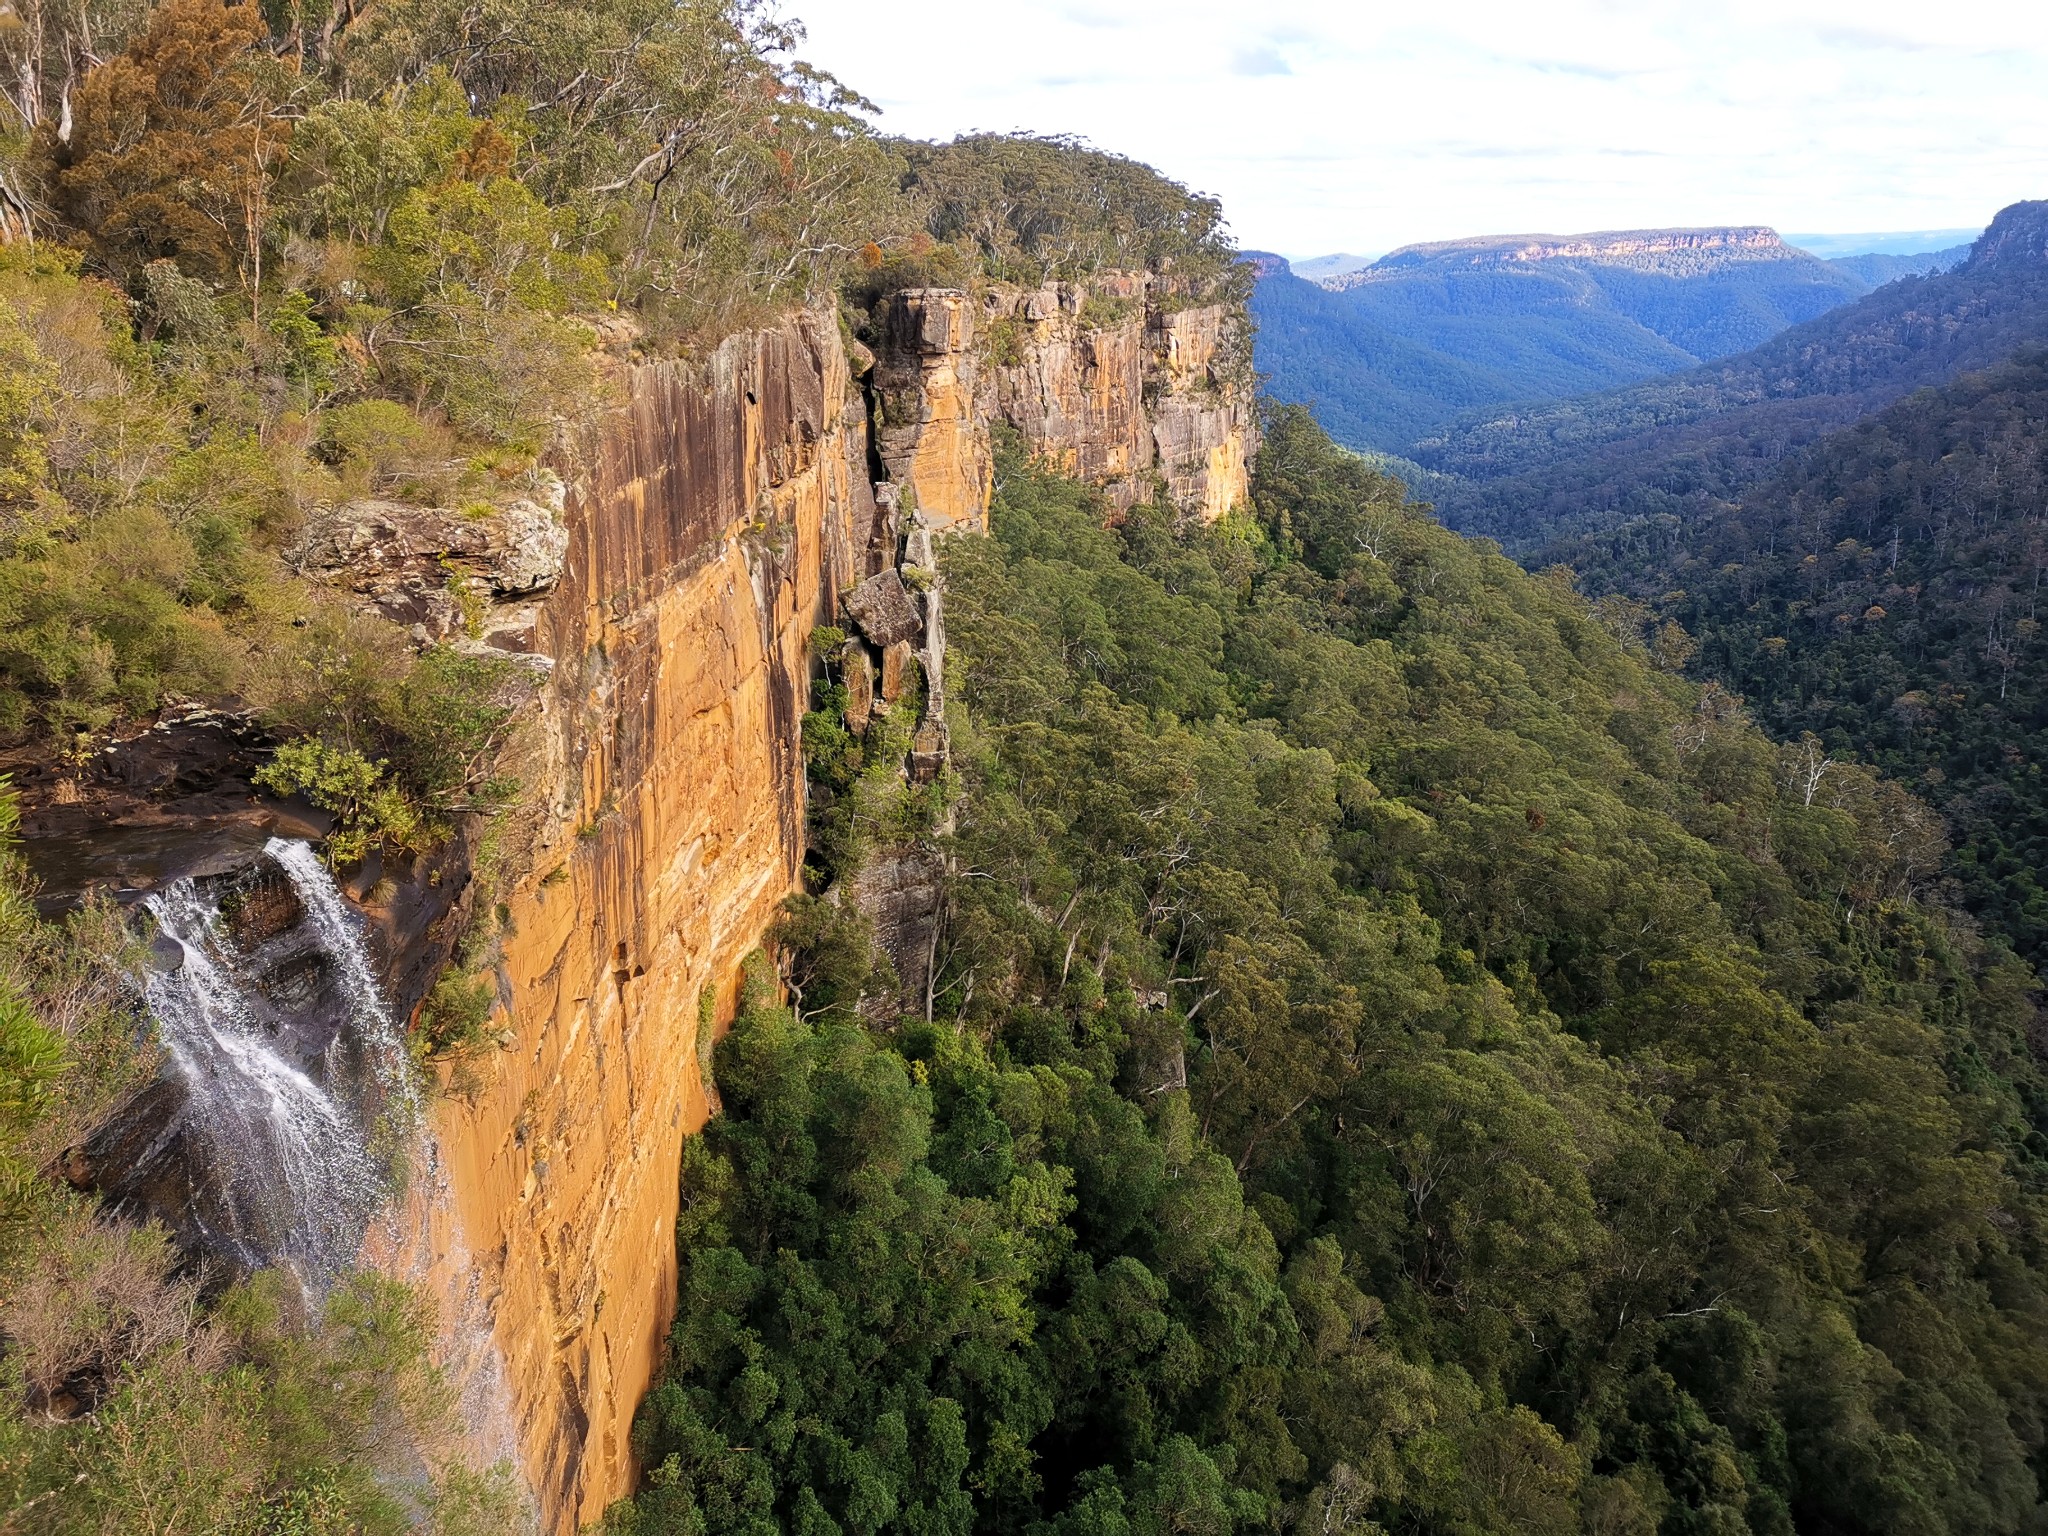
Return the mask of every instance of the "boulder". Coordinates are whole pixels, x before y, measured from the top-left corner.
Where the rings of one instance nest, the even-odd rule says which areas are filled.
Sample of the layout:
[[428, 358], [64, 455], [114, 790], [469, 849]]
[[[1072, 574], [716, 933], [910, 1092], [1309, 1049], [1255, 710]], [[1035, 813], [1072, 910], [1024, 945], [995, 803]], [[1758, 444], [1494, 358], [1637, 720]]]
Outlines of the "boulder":
[[921, 630], [921, 616], [898, 572], [890, 568], [860, 584], [845, 600], [845, 612], [872, 644], [884, 648], [913, 639]]
[[561, 580], [569, 538], [552, 507], [532, 498], [525, 498], [484, 511], [417, 506], [383, 499], [363, 499], [320, 508], [313, 514], [291, 558], [301, 575], [347, 590], [427, 642], [485, 627], [477, 607], [547, 592]]

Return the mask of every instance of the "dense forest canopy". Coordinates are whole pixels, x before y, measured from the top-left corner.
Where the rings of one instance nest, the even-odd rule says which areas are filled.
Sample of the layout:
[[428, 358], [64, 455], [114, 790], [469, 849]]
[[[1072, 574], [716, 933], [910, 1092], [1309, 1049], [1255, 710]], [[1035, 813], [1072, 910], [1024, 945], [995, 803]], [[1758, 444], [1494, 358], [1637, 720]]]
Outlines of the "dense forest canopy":
[[[763, 980], [715, 1064], [725, 1114], [687, 1152], [674, 1366], [641, 1415], [649, 1487], [613, 1519], [620, 1531], [917, 1531], [1972, 1532], [2037, 1528], [2042, 1434], [2041, 1080], [2029, 1046], [2031, 972], [1925, 895], [1942, 858], [1939, 821], [1898, 787], [1846, 763], [1814, 779], [1804, 747], [1770, 743], [1725, 692], [1674, 676], [1683, 645], [1451, 535], [1290, 409], [1271, 421], [1251, 517], [1191, 533], [1144, 509], [1112, 529], [1089, 490], [1006, 454], [989, 539], [956, 538], [944, 554], [959, 689], [957, 823], [922, 822], [953, 854], [934, 996], [898, 1016], [857, 909], [800, 898], [783, 934], [792, 1008]], [[828, 788], [857, 777], [828, 677], [808, 739]], [[917, 821], [862, 800], [874, 838], [913, 836]]]
[[[825, 653], [804, 738], [813, 785], [812, 865], [714, 1067], [724, 1113], [685, 1155], [680, 1300], [667, 1373], [640, 1418], [645, 1483], [609, 1523], [632, 1532], [1145, 1532], [2018, 1533], [2043, 1529], [2042, 1100], [2033, 971], [1944, 905], [1942, 825], [1907, 789], [1810, 741], [1773, 742], [1727, 689], [1686, 682], [1687, 632], [1454, 536], [1293, 409], [1272, 417], [1250, 509], [1204, 530], [1143, 506], [1113, 523], [1096, 493], [1003, 446], [992, 533], [946, 546], [957, 774], [915, 789], [898, 778], [907, 708], [856, 736]], [[877, 136], [859, 95], [799, 60], [796, 34], [752, 0], [278, 6], [23, 0], [0, 39], [0, 734], [78, 756], [173, 696], [246, 699], [283, 743], [268, 781], [330, 805], [345, 849], [430, 845], [516, 790], [490, 777], [495, 667], [318, 599], [282, 554], [317, 503], [374, 495], [470, 509], [545, 491], [549, 451], [607, 396], [619, 358], [703, 353], [731, 332], [805, 302], [858, 322], [889, 283], [1053, 280], [1141, 265], [1199, 287], [1236, 281], [1216, 205], [1128, 161], [1061, 139], [980, 136], [932, 147]], [[0, 793], [0, 1523], [35, 1533], [507, 1531], [520, 1519], [510, 1481], [461, 1462], [419, 1297], [363, 1276], [313, 1306], [273, 1274], [223, 1286], [49, 1174], [108, 1104], [143, 1077], [128, 928], [99, 904], [53, 926], [30, 907]], [[863, 860], [914, 843], [949, 866], [931, 991], [905, 999], [845, 892]]]
[[[326, 8], [194, 0], [26, 1], [0, 11], [0, 750], [79, 763], [174, 699], [246, 703], [282, 746], [261, 779], [336, 813], [330, 856], [343, 865], [373, 849], [427, 851], [517, 791], [491, 771], [508, 662], [431, 645], [296, 578], [286, 557], [315, 507], [351, 498], [385, 497], [481, 516], [559, 487], [545, 461], [596, 410], [621, 359], [704, 354], [732, 332], [809, 304], [855, 325], [879, 273], [921, 264], [959, 281], [1153, 263], [1214, 284], [1230, 261], [1214, 204], [1131, 162], [1068, 142], [989, 139], [912, 147], [877, 136], [861, 98], [800, 60], [796, 31], [750, 0], [530, 5], [401, 0]], [[117, 913], [94, 907], [60, 927], [37, 921], [12, 842], [13, 802], [0, 784], [0, 1529], [35, 1533], [508, 1531], [521, 1521], [507, 1474], [480, 1474], [457, 1458], [449, 1390], [427, 1359], [435, 1325], [417, 1294], [370, 1276], [344, 1283], [316, 1309], [280, 1276], [197, 1275], [160, 1230], [110, 1222], [59, 1177], [66, 1153], [157, 1063], [137, 1042], [136, 956]], [[489, 1020], [490, 988], [453, 971], [428, 1001], [413, 1043], [428, 1054], [472, 1044]], [[997, 207], [995, 239], [960, 218]]]
[[1828, 750], [1860, 757], [1913, 786], [1948, 814], [1959, 844], [1952, 866], [1966, 904], [2037, 966], [2048, 958], [2048, 813], [2038, 768], [2048, 747], [2041, 669], [2039, 594], [2048, 551], [2041, 520], [2048, 502], [2048, 357], [2035, 345], [1999, 366], [1911, 396], [1862, 423], [1826, 437], [1712, 516], [1650, 517], [1551, 546], [1596, 588], [1623, 591], [1679, 619], [1701, 642], [1694, 669], [1735, 686], [1781, 735], [1817, 732]]

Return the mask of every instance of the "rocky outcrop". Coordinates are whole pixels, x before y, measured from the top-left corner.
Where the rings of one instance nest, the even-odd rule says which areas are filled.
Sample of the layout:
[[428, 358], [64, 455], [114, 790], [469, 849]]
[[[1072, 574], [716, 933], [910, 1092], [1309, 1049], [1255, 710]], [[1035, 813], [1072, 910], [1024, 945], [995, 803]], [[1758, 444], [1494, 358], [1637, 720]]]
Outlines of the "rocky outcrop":
[[539, 611], [528, 602], [552, 589], [561, 578], [570, 535], [562, 523], [563, 487], [559, 478], [545, 470], [536, 477], [535, 494], [500, 505], [482, 501], [462, 510], [369, 499], [322, 506], [310, 518], [290, 561], [307, 578], [349, 591], [365, 606], [408, 629], [419, 644], [468, 639], [511, 652], [532, 652]]
[[1973, 247], [1965, 266], [1975, 269], [2006, 263], [2036, 264], [2048, 259], [2048, 199], [2013, 204], [2001, 210]]
[[[489, 824], [467, 818], [432, 855], [386, 866], [374, 853], [345, 891], [369, 918], [383, 992], [400, 1014], [416, 1009], [464, 937], [495, 933], [496, 1038], [451, 1070], [404, 1213], [369, 1233], [362, 1257], [423, 1283], [442, 1301], [451, 1373], [479, 1387], [555, 1534], [592, 1522], [632, 1485], [631, 1420], [658, 1367], [676, 1298], [675, 1224], [681, 1144], [710, 1114], [709, 1045], [736, 1009], [742, 972], [802, 873], [807, 793], [801, 751], [819, 626], [845, 626], [837, 656], [853, 730], [915, 706], [900, 771], [908, 782], [936, 781], [948, 770], [943, 601], [934, 538], [986, 522], [997, 423], [1102, 485], [1115, 508], [1163, 493], [1191, 517], [1216, 517], [1240, 499], [1255, 431], [1240, 314], [1179, 295], [1158, 278], [1110, 276], [1091, 285], [985, 294], [919, 289], [887, 299], [887, 337], [858, 388], [836, 317], [810, 314], [728, 341], [702, 362], [621, 365], [615, 404], [517, 497], [458, 509], [359, 499], [317, 509], [293, 554], [300, 573], [403, 625], [415, 640], [513, 654], [519, 724], [495, 769], [522, 785], [515, 811]], [[171, 874], [208, 874], [192, 853], [232, 840], [231, 872], [278, 830], [320, 834], [292, 806], [258, 800], [250, 777], [269, 741], [233, 712], [166, 719], [78, 781], [50, 777], [38, 813], [52, 819], [42, 851], [77, 864], [75, 884], [150, 888]], [[912, 1006], [926, 1006], [944, 866], [935, 840], [884, 849], [838, 893], [872, 913]], [[206, 1209], [160, 1158], [132, 1203]], [[92, 864], [112, 815], [134, 814], [139, 849], [117, 866]], [[139, 1150], [109, 1141], [77, 1176], [105, 1188]], [[144, 849], [173, 803], [205, 806], [167, 822], [174, 850]], [[53, 839], [75, 831], [75, 860]]]
[[1187, 516], [1211, 522], [1245, 499], [1257, 430], [1248, 323], [1239, 305], [1204, 301], [1177, 278], [1141, 273], [1102, 273], [1086, 281], [1028, 289], [993, 283], [975, 297], [960, 289], [912, 289], [883, 300], [874, 373], [878, 451], [891, 478], [935, 530], [983, 526], [992, 485], [988, 435], [995, 423], [1017, 431], [1035, 453], [1103, 489], [1115, 511], [1160, 498]]
[[983, 527], [994, 481], [971, 297], [963, 290], [930, 288], [897, 291], [883, 299], [879, 318], [880, 341], [871, 378], [878, 406], [874, 427], [876, 452], [903, 498], [900, 510], [920, 512], [940, 527]]
[[504, 898], [501, 985], [511, 1044], [473, 1067], [480, 1084], [441, 1105], [438, 1136], [515, 1408], [525, 1469], [551, 1530], [573, 1532], [631, 1486], [630, 1420], [656, 1369], [675, 1299], [677, 1178], [681, 1141], [705, 1120], [709, 1034], [733, 1014], [741, 969], [797, 881], [803, 852], [804, 785], [798, 730], [810, 681], [809, 634], [857, 579], [876, 510], [866, 473], [864, 419], [834, 323], [808, 315], [723, 345], [703, 368], [648, 363], [628, 372], [624, 406], [568, 457], [563, 576], [540, 612], [537, 645], [555, 662], [523, 777], [533, 804], [519, 878]]

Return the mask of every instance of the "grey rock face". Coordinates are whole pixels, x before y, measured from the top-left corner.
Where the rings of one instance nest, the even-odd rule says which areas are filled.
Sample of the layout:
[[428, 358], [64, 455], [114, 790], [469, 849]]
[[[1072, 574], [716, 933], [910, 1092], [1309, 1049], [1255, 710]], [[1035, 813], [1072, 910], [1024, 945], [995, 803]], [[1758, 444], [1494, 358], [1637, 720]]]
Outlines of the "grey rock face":
[[388, 618], [435, 642], [458, 632], [498, 630], [478, 609], [502, 602], [535, 596], [553, 588], [561, 577], [570, 539], [552, 507], [525, 497], [483, 515], [377, 499], [357, 500], [316, 510], [291, 558], [301, 574], [353, 593]]
[[846, 599], [845, 611], [871, 643], [882, 648], [917, 637], [922, 627], [919, 612], [896, 569], [889, 569], [859, 585]]

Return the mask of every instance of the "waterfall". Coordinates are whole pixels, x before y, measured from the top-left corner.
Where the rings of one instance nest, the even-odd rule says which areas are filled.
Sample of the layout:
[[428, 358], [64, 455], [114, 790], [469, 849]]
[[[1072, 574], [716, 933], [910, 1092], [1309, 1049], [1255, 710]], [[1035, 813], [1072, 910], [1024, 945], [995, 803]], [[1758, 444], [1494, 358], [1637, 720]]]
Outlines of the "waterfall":
[[355, 1261], [366, 1226], [390, 1193], [393, 1158], [408, 1139], [392, 1122], [417, 1119], [418, 1108], [401, 1040], [373, 975], [359, 927], [319, 859], [304, 842], [270, 839], [266, 863], [233, 878], [179, 879], [144, 900], [156, 923], [158, 964], [144, 976], [144, 996], [172, 1071], [187, 1096], [182, 1131], [208, 1193], [208, 1239], [250, 1266], [285, 1264], [315, 1293]]
[[173, 1197], [184, 1229], [239, 1268], [285, 1266], [316, 1299], [344, 1272], [359, 1265], [383, 1270], [431, 1295], [441, 1314], [435, 1358], [453, 1389], [470, 1437], [459, 1453], [479, 1470], [500, 1462], [518, 1466], [512, 1405], [480, 1282], [399, 1029], [377, 981], [362, 922], [306, 842], [271, 838], [257, 861], [232, 873], [177, 879], [143, 899], [157, 927], [143, 989], [181, 1105], [174, 1113], [121, 1129], [138, 1188]]

